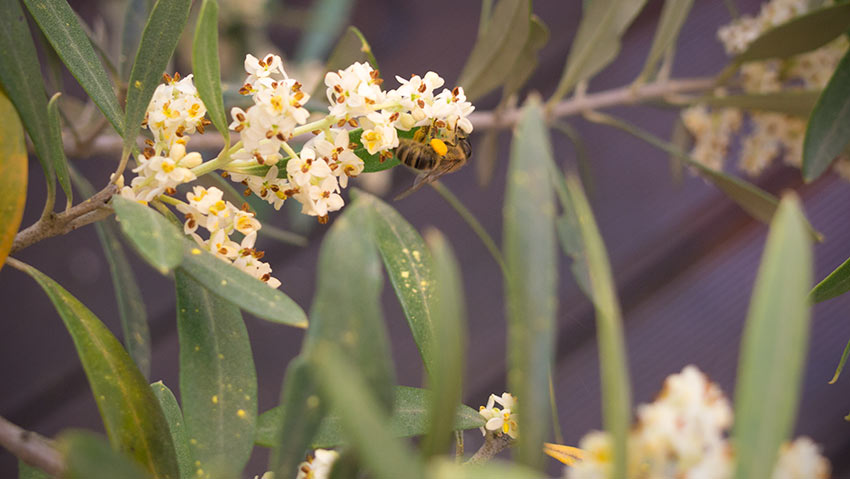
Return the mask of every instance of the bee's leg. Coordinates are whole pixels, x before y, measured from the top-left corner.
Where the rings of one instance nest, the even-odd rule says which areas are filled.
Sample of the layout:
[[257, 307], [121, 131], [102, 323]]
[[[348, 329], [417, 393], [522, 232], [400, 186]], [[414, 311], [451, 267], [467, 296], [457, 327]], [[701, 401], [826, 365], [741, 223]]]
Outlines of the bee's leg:
[[413, 140], [417, 142], [426, 143], [430, 140], [430, 126], [423, 126], [416, 131], [414, 135]]

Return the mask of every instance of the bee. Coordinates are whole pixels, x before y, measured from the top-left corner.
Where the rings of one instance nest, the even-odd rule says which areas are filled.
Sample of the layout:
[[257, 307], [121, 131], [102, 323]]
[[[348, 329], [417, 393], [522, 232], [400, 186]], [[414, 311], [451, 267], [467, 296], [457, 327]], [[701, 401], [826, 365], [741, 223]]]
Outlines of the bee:
[[472, 155], [471, 145], [466, 134], [461, 129], [456, 129], [452, 139], [428, 138], [428, 127], [424, 127], [417, 131], [413, 139], [399, 138], [399, 145], [395, 151], [395, 156], [405, 165], [419, 173], [411, 187], [395, 197], [396, 201], [401, 199], [418, 190], [423, 186], [436, 180], [443, 175], [457, 170], [464, 166]]

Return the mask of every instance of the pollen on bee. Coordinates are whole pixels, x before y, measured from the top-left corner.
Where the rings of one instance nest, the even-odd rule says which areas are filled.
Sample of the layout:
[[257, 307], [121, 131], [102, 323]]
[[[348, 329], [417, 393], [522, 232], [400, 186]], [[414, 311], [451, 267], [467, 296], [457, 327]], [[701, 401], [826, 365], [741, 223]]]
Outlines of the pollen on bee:
[[430, 141], [430, 145], [435, 152], [440, 156], [444, 156], [447, 152], [448, 148], [446, 144], [440, 139], [435, 138]]

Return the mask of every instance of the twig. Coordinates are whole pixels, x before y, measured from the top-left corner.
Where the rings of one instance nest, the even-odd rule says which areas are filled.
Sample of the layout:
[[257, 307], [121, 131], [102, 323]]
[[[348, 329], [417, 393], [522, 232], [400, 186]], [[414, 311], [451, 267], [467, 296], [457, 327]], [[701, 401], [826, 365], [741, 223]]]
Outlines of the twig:
[[23, 429], [0, 416], [0, 445], [29, 465], [40, 469], [55, 477], [61, 477], [64, 471], [64, 464], [61, 455], [54, 447], [52, 441], [36, 433]]
[[34, 224], [19, 232], [16, 236], [10, 252], [14, 253], [44, 239], [64, 234], [83, 226], [102, 219], [110, 215], [112, 210], [105, 204], [118, 189], [116, 185], [110, 184], [90, 198], [63, 212], [57, 214], [51, 213], [41, 218]]
[[509, 435], [505, 434], [494, 435], [489, 433], [485, 438], [485, 442], [481, 447], [465, 464], [477, 464], [487, 462], [503, 450], [512, 445], [514, 441]]
[[[664, 98], [669, 95], [710, 90], [716, 85], [716, 79], [712, 77], [699, 77], [697, 78], [676, 79], [651, 83], [634, 88], [630, 85], [596, 93], [589, 93], [579, 98], [570, 98], [555, 105], [551, 111], [549, 120], [577, 115], [587, 110], [594, 110]], [[504, 129], [513, 127], [519, 119], [521, 112], [519, 108], [510, 108], [498, 115], [492, 111], [474, 112], [469, 117], [476, 130]], [[89, 145], [86, 154], [113, 154], [122, 150], [123, 140], [117, 134], [99, 137]], [[190, 144], [191, 150], [220, 150], [224, 144], [223, 138], [218, 133], [208, 132], [209, 133], [194, 136]], [[77, 150], [70, 137], [64, 146], [70, 157], [77, 157]], [[312, 135], [308, 133], [293, 138], [291, 141], [295, 143], [309, 139]]]

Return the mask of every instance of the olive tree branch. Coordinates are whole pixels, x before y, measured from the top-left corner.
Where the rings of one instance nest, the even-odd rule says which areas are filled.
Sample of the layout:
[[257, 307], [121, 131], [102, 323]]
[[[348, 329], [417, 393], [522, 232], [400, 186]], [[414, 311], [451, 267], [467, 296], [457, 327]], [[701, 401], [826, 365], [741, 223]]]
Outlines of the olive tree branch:
[[53, 441], [33, 432], [23, 429], [0, 416], [0, 445], [27, 464], [42, 470], [55, 477], [61, 477], [65, 468], [61, 454], [55, 449]]
[[[662, 99], [669, 96], [691, 93], [700, 93], [709, 91], [717, 85], [717, 80], [714, 76], [663, 80], [638, 86], [628, 85], [613, 89], [576, 96], [557, 103], [549, 112], [549, 121], [580, 114], [585, 111], [603, 109], [621, 105], [635, 104]], [[515, 107], [508, 108], [501, 112], [491, 111], [472, 112], [469, 118], [476, 130], [506, 129], [514, 126], [520, 118], [521, 110]], [[117, 135], [103, 135], [86, 145], [85, 154], [114, 154], [122, 151], [123, 139]], [[224, 144], [223, 138], [218, 134], [211, 132], [193, 137], [192, 148], [196, 150], [210, 150], [221, 149]], [[73, 139], [68, 138], [65, 147], [69, 157], [80, 156]], [[293, 142], [305, 141], [311, 137], [310, 132], [293, 137]]]
[[108, 217], [113, 212], [106, 204], [113, 194], [117, 193], [118, 187], [113, 184], [109, 184], [103, 189], [84, 201], [60, 213], [50, 213], [43, 216], [32, 225], [22, 230], [16, 235], [10, 252], [14, 253], [42, 240], [67, 233], [80, 227]]
[[465, 464], [478, 464], [486, 462], [490, 460], [502, 451], [513, 444], [514, 440], [507, 434], [500, 434], [496, 435], [488, 432], [483, 445], [479, 449]]

